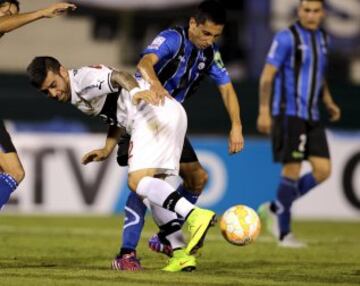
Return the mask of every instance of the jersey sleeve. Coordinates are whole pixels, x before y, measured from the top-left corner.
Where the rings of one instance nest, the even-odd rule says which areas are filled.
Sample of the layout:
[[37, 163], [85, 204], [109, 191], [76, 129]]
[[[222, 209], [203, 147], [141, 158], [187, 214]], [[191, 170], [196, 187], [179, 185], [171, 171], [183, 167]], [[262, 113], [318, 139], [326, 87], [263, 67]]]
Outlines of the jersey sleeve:
[[276, 68], [280, 68], [283, 64], [291, 52], [292, 46], [292, 39], [289, 31], [285, 30], [277, 33], [274, 38], [271, 46], [267, 56], [266, 62], [276, 67]]
[[162, 32], [161, 32], [141, 54], [141, 57], [147, 54], [155, 54], [158, 56], [159, 60], [163, 59], [172, 58], [177, 52], [180, 47], [181, 41], [181, 37], [177, 31], [173, 30], [166, 30]]
[[214, 59], [209, 69], [208, 74], [215, 82], [217, 86], [223, 85], [228, 83], [231, 82], [230, 76], [229, 75], [222, 60], [221, 55], [218, 49], [216, 47], [215, 50]]
[[80, 78], [78, 82], [80, 83], [80, 87], [79, 94], [87, 100], [91, 100], [95, 98], [100, 96], [118, 91], [118, 88], [113, 87], [111, 83], [111, 75], [114, 70], [102, 65], [94, 66], [84, 67], [79, 73]]

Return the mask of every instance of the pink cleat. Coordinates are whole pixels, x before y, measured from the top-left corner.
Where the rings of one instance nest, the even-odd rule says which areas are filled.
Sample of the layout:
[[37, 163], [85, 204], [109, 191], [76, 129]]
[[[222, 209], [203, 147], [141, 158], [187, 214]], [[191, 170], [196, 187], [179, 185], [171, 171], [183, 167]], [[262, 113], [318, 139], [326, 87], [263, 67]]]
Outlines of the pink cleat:
[[141, 267], [140, 260], [136, 257], [136, 253], [134, 252], [129, 253], [131, 254], [125, 254], [121, 256], [117, 256], [112, 262], [111, 267], [113, 270], [126, 271], [139, 271], [144, 269]]
[[149, 239], [148, 244], [150, 249], [155, 252], [162, 253], [170, 257], [172, 257], [173, 253], [172, 247], [168, 244], [161, 241], [158, 235], [159, 234], [155, 234]]

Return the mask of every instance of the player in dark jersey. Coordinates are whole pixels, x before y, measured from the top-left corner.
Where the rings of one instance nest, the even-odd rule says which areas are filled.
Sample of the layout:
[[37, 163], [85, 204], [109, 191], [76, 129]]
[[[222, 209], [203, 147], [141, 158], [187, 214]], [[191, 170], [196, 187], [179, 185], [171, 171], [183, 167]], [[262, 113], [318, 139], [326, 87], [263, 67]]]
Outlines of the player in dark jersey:
[[[279, 245], [285, 247], [302, 247], [306, 245], [297, 240], [291, 232], [291, 207], [293, 202], [307, 193], [330, 176], [331, 166], [329, 151], [324, 127], [320, 121], [318, 102], [322, 101], [330, 115], [330, 121], [336, 121], [340, 119], [340, 108], [334, 103], [325, 78], [326, 68], [328, 64], [328, 37], [325, 31], [320, 27], [324, 14], [324, 0], [301, 0], [298, 9], [298, 21], [286, 29], [281, 31], [276, 34], [267, 57], [267, 61], [260, 80], [260, 104], [257, 125], [260, 132], [267, 134], [271, 133], [274, 159], [282, 164], [282, 173], [277, 192], [277, 196], [272, 202], [261, 205], [258, 211], [266, 224], [268, 229], [279, 241]], [[312, 171], [300, 177], [302, 162], [306, 160], [311, 164]]]
[[[15, 148], [1, 118], [0, 120], [0, 210], [8, 201], [11, 194], [17, 187], [19, 183], [23, 180], [25, 173], [22, 165]], [[16, 0], [0, 0], [0, 37], [9, 32], [34, 21], [44, 18], [51, 18], [63, 14], [68, 9], [75, 9], [75, 5], [66, 3], [60, 3], [54, 4], [46, 8], [27, 13], [23, 13], [19, 14], [19, 2]]]
[[[200, 82], [205, 76], [209, 76], [215, 82], [218, 87], [231, 121], [231, 129], [229, 135], [229, 153], [233, 154], [242, 150], [243, 144], [242, 127], [240, 117], [240, 108], [236, 94], [226, 69], [221, 59], [221, 55], [215, 42], [221, 36], [226, 20], [226, 12], [223, 6], [215, 1], [206, 1], [201, 3], [190, 19], [188, 27], [175, 27], [162, 31], [143, 52], [137, 66], [138, 70], [137, 77], [142, 77], [151, 84], [151, 89], [162, 97], [174, 97], [177, 101], [182, 102], [195, 93], [196, 89]], [[135, 249], [138, 243], [143, 225], [146, 208], [139, 197], [134, 194], [130, 193], [125, 208], [125, 221], [123, 231], [123, 242], [119, 254], [113, 262], [113, 268], [127, 270], [141, 269], [140, 264], [136, 257]], [[194, 204], [206, 185], [208, 174], [201, 165], [189, 140], [186, 137], [180, 163], [180, 174], [184, 183], [178, 187], [178, 192]], [[176, 232], [180, 230], [182, 223], [181, 218], [171, 219], [167, 218], [163, 224], [160, 233], [152, 237], [149, 242], [149, 246], [153, 250], [171, 255], [171, 250], [168, 246], [167, 240], [176, 237]], [[126, 166], [127, 156], [126, 138], [119, 143], [118, 162]]]

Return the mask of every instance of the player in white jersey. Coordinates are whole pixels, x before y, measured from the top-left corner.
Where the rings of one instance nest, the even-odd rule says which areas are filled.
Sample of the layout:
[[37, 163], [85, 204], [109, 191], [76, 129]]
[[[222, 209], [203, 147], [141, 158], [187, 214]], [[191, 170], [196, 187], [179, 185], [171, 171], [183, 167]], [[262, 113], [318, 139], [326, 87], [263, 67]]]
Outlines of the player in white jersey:
[[[68, 71], [71, 93], [71, 103], [83, 112], [91, 116], [99, 116], [112, 125], [117, 125], [124, 128], [132, 137], [131, 144], [132, 148], [129, 161], [129, 173], [142, 169], [157, 168], [164, 172], [174, 175], [178, 175], [179, 165], [179, 159], [182, 149], [183, 141], [178, 139], [184, 137], [187, 124], [187, 119], [183, 109], [180, 104], [173, 100], [167, 100], [164, 107], [157, 107], [154, 105], [147, 104], [147, 102], [156, 103], [156, 99], [150, 97], [155, 95], [148, 91], [142, 92], [140, 91], [149, 89], [147, 83], [143, 80], [139, 81], [140, 87], [136, 88], [129, 93], [123, 88], [120, 94], [114, 94], [119, 89], [111, 85], [111, 77], [113, 70], [104, 66], [93, 66]], [[138, 96], [142, 94], [147, 95], [149, 100], [139, 102], [135, 105], [132, 100], [139, 90]], [[85, 161], [91, 160], [87, 158], [98, 154], [95, 152], [87, 155]], [[113, 106], [116, 105], [116, 113]], [[158, 148], [159, 144], [162, 148]]]
[[102, 66], [85, 67], [78, 69], [67, 70], [59, 61], [51, 57], [35, 57], [27, 68], [27, 72], [32, 84], [51, 98], [61, 102], [68, 102], [74, 105], [83, 112], [91, 116], [101, 116], [110, 126], [109, 131], [104, 148], [87, 153], [81, 161], [85, 164], [94, 161], [100, 161], [106, 159], [112, 152], [125, 128], [131, 136], [131, 148], [129, 164], [128, 182], [130, 189], [148, 201], [152, 209], [159, 211], [168, 211], [175, 212], [187, 220], [190, 232], [190, 239], [185, 248], [179, 240], [179, 245], [174, 248], [174, 254], [167, 266], [162, 269], [170, 272], [194, 270], [196, 266], [194, 254], [202, 245], [208, 229], [215, 221], [215, 213], [211, 211], [197, 208], [178, 193], [164, 179], [171, 175], [178, 175], [180, 157], [183, 145], [187, 124], [186, 112], [177, 101], [167, 98], [162, 105], [156, 94], [149, 90], [146, 82], [142, 81], [138, 82], [129, 74]]

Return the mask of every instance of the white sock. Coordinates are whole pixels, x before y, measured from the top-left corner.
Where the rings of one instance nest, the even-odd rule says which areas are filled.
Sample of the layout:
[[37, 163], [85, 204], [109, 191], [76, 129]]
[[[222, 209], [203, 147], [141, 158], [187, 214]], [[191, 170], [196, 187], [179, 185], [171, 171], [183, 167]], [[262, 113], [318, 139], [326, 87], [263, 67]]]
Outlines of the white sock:
[[152, 204], [151, 206], [151, 210], [153, 217], [154, 220], [161, 230], [165, 231], [164, 230], [163, 226], [169, 224], [168, 231], [170, 231], [170, 233], [169, 234], [165, 234], [166, 239], [169, 241], [173, 249], [179, 248], [183, 248], [185, 246], [185, 242], [181, 229], [175, 230], [172, 232], [170, 224], [173, 222], [176, 224], [176, 227], [181, 227], [178, 221], [178, 218], [176, 213], [165, 209], [156, 205]]
[[174, 211], [181, 216], [186, 218], [189, 213], [196, 207], [184, 198], [178, 193], [167, 183], [163, 180], [151, 177], [145, 177], [140, 180], [137, 187], [136, 193], [141, 196], [148, 199], [150, 203], [169, 210]]
[[183, 234], [181, 229], [177, 231], [170, 234], [166, 236], [166, 239], [169, 241], [172, 248], [173, 249], [184, 248], [186, 244], [184, 238]]

